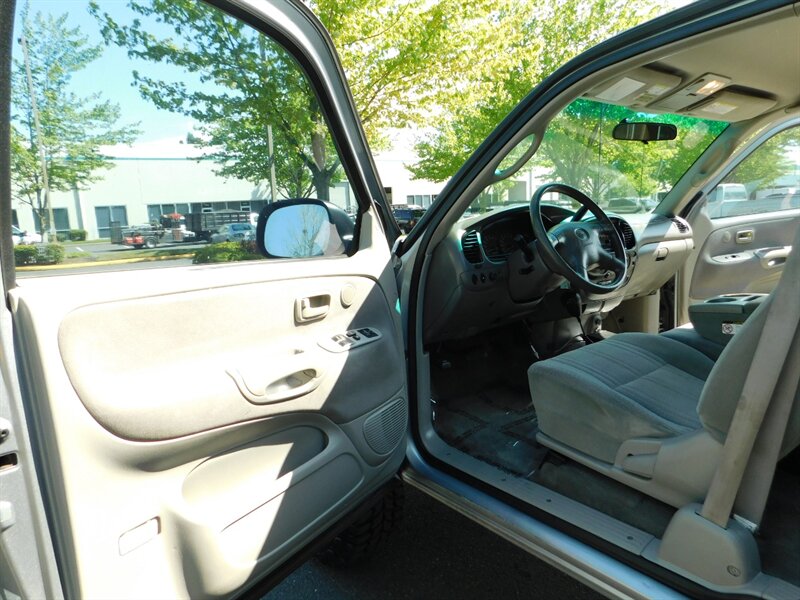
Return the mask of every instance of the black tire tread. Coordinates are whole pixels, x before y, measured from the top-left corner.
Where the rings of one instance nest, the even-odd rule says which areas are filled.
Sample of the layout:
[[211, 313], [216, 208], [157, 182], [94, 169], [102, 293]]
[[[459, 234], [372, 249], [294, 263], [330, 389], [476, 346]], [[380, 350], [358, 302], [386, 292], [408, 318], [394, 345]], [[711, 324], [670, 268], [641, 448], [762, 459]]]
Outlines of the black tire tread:
[[403, 514], [404, 496], [402, 484], [398, 481], [394, 481], [385, 490], [381, 499], [360, 518], [334, 538], [317, 556], [318, 560], [327, 566], [338, 568], [352, 567], [362, 563], [374, 555], [374, 550], [386, 540], [391, 532], [402, 519]]

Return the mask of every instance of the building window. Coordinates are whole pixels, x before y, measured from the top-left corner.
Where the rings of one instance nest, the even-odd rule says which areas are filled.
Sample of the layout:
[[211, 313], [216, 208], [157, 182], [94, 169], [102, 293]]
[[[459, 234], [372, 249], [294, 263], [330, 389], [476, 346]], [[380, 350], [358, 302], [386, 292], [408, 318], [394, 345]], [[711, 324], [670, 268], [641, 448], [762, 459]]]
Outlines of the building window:
[[12, 209], [12, 224], [15, 226], [19, 227], [19, 223], [16, 209]]
[[122, 226], [128, 226], [126, 207], [119, 205], [117, 206], [101, 206], [95, 207], [95, 213], [98, 233], [98, 237], [103, 238], [110, 238], [110, 229], [112, 222], [117, 222]]
[[[68, 209], [64, 208], [52, 208], [53, 216], [56, 232], [65, 233], [70, 230]], [[33, 215], [36, 231], [42, 231], [41, 222], [37, 211], [33, 211]]]
[[161, 205], [147, 205], [147, 209], [148, 219], [149, 222], [159, 221], [162, 214], [161, 209]]
[[432, 203], [439, 195], [421, 194], [414, 195], [406, 195], [408, 205], [413, 205], [420, 206], [425, 208], [429, 207]]

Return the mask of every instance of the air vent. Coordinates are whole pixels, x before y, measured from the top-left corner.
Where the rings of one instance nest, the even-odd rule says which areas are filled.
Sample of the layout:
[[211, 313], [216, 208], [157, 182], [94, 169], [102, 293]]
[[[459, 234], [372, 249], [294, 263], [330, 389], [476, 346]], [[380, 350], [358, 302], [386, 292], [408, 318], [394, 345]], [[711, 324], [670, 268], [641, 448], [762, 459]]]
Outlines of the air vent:
[[479, 264], [483, 262], [483, 259], [477, 231], [469, 231], [464, 234], [461, 241], [462, 251], [467, 261], [473, 264]]
[[616, 229], [622, 239], [624, 247], [628, 250], [634, 249], [636, 245], [636, 241], [634, 232], [628, 222], [621, 219], [612, 219]]
[[496, 251], [490, 251], [484, 247], [484, 251], [487, 257], [492, 261], [498, 263], [507, 261], [507, 260], [511, 253], [506, 252]]
[[673, 218], [672, 220], [675, 224], [678, 230], [682, 233], [688, 233], [690, 230], [690, 226], [684, 220], [677, 218]]

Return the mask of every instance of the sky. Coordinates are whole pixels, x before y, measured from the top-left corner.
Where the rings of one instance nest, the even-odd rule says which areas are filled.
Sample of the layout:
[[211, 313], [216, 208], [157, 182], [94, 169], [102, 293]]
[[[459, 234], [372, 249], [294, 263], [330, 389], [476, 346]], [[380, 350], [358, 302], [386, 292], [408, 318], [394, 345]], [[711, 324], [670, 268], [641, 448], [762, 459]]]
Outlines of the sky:
[[[128, 58], [125, 51], [114, 45], [105, 48], [101, 57], [86, 68], [73, 76], [72, 82], [75, 93], [82, 97], [95, 93], [120, 105], [122, 114], [120, 123], [127, 124], [139, 122], [142, 132], [137, 141], [146, 142], [168, 138], [184, 138], [192, 128], [192, 121], [184, 116], [157, 109], [150, 103], [141, 98], [138, 91], [132, 85], [132, 70], [137, 69], [156, 77], [176, 72], [175, 68]], [[68, 14], [67, 26], [78, 27], [88, 38], [90, 44], [102, 43], [99, 26], [96, 20], [87, 12], [88, 0], [30, 0], [30, 16], [40, 12], [57, 16]], [[100, 3], [103, 11], [108, 13], [119, 22], [126, 22], [126, 15], [131, 14], [123, 0], [105, 0]], [[17, 0], [17, 18], [15, 24], [15, 36], [21, 31], [19, 16], [25, 0]], [[12, 53], [16, 59], [22, 56], [17, 42]]]
[[[105, 48], [102, 56], [83, 71], [75, 74], [72, 81], [74, 92], [83, 98], [95, 92], [121, 106], [121, 124], [139, 123], [139, 128], [142, 132], [137, 141], [137, 145], [144, 143], [152, 146], [156, 141], [171, 140], [174, 146], [178, 139], [184, 139], [193, 128], [193, 123], [189, 118], [157, 109], [149, 102], [141, 98], [136, 88], [132, 87], [131, 70], [137, 69], [154, 77], [162, 77], [175, 80], [175, 73], [179, 71], [181, 79], [186, 80], [185, 72], [181, 69], [128, 58], [125, 51], [116, 46], [112, 45]], [[68, 26], [77, 28], [88, 37], [91, 44], [102, 43], [98, 22], [87, 12], [88, 0], [30, 0], [30, 15], [40, 12], [57, 16], [68, 13]], [[129, 21], [131, 13], [127, 7], [127, 0], [100, 0], [101, 10], [110, 14], [117, 22], [124, 23]], [[688, 4], [692, 0], [666, 0], [664, 4], [666, 11]], [[17, 0], [17, 19], [15, 25], [15, 36], [20, 32], [19, 17], [26, 0]], [[13, 53], [15, 58], [20, 58], [21, 54], [18, 42], [14, 47]]]

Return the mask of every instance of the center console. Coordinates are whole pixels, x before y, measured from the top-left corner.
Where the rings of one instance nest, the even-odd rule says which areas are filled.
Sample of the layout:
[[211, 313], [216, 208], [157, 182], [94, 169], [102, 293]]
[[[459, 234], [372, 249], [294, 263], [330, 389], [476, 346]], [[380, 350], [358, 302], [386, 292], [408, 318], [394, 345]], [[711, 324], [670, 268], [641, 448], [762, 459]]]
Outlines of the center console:
[[711, 298], [702, 303], [691, 305], [689, 309], [690, 320], [698, 334], [707, 339], [720, 344], [725, 345], [741, 327], [745, 321], [767, 297], [767, 294], [727, 294]]

